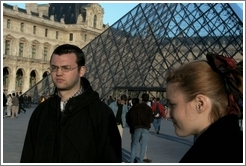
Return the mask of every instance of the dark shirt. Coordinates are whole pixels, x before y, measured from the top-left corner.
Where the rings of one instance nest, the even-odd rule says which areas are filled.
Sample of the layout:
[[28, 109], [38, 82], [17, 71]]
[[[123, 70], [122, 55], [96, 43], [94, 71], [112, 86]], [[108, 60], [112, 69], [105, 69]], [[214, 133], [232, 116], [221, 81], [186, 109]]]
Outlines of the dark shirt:
[[5, 94], [3, 94], [3, 107], [4, 107], [8, 106], [6, 105], [7, 101], [7, 98]]
[[19, 98], [19, 104], [20, 104], [24, 103], [24, 99], [23, 95], [20, 95]]

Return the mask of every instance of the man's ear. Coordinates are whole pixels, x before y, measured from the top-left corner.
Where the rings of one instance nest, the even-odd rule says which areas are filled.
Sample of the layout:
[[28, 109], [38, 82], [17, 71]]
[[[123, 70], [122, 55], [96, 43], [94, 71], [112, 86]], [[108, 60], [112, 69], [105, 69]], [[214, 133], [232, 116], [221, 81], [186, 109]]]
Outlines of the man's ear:
[[86, 71], [86, 67], [85, 66], [81, 66], [80, 69], [79, 73], [81, 78], [82, 77], [85, 75]]
[[199, 114], [203, 113], [205, 111], [210, 107], [211, 103], [208, 97], [204, 95], [200, 94], [199, 93], [196, 97], [195, 102], [196, 100], [196, 109]]

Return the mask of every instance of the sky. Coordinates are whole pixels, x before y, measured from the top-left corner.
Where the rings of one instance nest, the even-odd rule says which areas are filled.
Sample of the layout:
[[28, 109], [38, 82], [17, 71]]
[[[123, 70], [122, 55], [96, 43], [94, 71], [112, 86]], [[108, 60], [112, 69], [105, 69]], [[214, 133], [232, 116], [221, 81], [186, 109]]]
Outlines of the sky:
[[[82, 2], [87, 3], [99, 3], [104, 10], [104, 14], [103, 23], [105, 24], [109, 24], [110, 27], [112, 25], [127, 13], [141, 2], [143, 3], [145, 1], [138, 1], [140, 2], [134, 1], [117, 1], [117, 4], [116, 1], [74, 1], [74, 3]], [[25, 9], [25, 1], [6, 1], [3, 3], [7, 3], [14, 6], [15, 5], [16, 5], [21, 8]], [[52, 1], [30, 1], [32, 2], [27, 1], [27, 3], [37, 3], [41, 4], [48, 3], [52, 3]], [[243, 8], [243, 3], [238, 3], [241, 8]], [[53, 1], [53, 3], [57, 3], [57, 1]], [[70, 3], [73, 2], [72, 0]], [[160, 0], [159, 2], [161, 2]], [[112, 3], [113, 2], [115, 3]]]
[[[104, 14], [103, 23], [106, 24], [108, 23], [110, 26], [117, 21], [132, 9], [136, 6], [139, 4], [135, 2], [125, 1], [127, 2], [119, 1], [119, 3], [111, 3], [114, 1], [108, 2], [110, 1], [106, 2], [100, 1], [96, 3], [98, 3], [100, 4], [103, 9], [104, 7]], [[20, 1], [16, 3], [15, 3], [16, 1], [12, 3], [13, 2], [9, 1], [7, 2], [3, 2], [14, 6], [16, 5], [20, 8], [26, 9], [25, 8], [25, 3], [19, 3], [24, 1]], [[31, 2], [26, 2], [29, 3], [35, 3], [44, 4], [45, 2], [38, 1], [34, 2], [33, 1]], [[51, 1], [47, 1], [47, 3], [51, 3]], [[87, 2], [85, 1], [79, 1], [85, 3]], [[57, 1], [54, 1], [54, 3], [57, 3]], [[78, 3], [78, 1], [75, 1], [75, 3]], [[88, 2], [91, 3], [93, 2]]]

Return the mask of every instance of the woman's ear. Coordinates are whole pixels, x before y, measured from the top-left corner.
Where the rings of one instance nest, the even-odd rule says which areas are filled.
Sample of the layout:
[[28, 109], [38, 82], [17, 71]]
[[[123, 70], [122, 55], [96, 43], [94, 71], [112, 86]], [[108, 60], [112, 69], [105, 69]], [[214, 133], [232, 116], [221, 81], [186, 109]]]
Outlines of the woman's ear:
[[196, 109], [199, 114], [203, 113], [205, 111], [209, 109], [207, 108], [210, 108], [211, 103], [209, 98], [208, 97], [204, 95], [198, 94], [196, 97]]

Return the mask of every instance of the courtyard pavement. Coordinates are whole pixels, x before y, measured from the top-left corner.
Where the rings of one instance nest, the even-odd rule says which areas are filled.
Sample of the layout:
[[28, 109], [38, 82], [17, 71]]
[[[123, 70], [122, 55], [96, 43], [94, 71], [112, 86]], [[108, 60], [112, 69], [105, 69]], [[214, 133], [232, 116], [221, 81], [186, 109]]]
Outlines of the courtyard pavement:
[[[152, 160], [152, 163], [145, 163], [152, 165], [156, 163], [158, 165], [161, 163], [164, 163], [160, 165], [168, 165], [168, 163], [172, 164], [177, 163], [191, 146], [193, 142], [193, 136], [185, 137], [186, 138], [176, 136], [172, 122], [168, 120], [162, 120], [160, 134], [155, 134], [154, 131], [153, 125], [151, 126], [147, 149], [148, 158]], [[16, 164], [20, 162], [21, 153], [29, 119], [33, 111], [37, 105], [32, 105], [32, 108], [26, 108], [27, 112], [19, 114], [19, 118], [4, 118], [2, 124], [2, 148], [1, 163], [9, 165], [10, 164]], [[131, 136], [129, 132], [129, 127], [124, 128], [122, 142], [122, 159], [125, 165], [129, 165], [130, 148]], [[138, 152], [140, 150], [138, 147]]]

